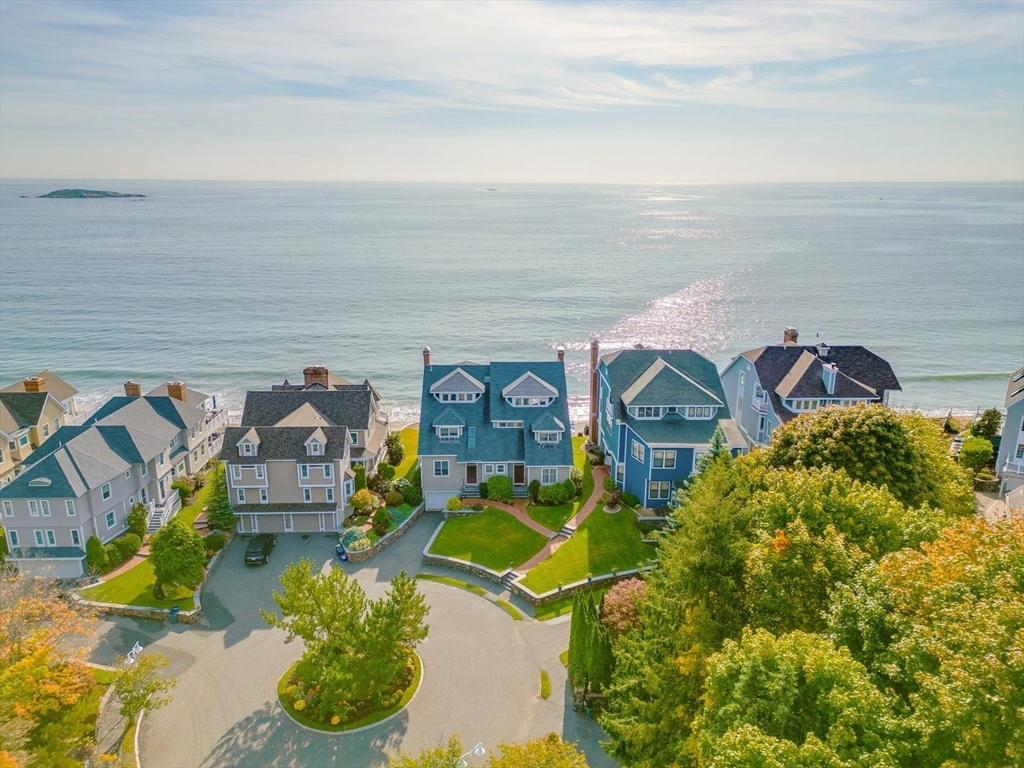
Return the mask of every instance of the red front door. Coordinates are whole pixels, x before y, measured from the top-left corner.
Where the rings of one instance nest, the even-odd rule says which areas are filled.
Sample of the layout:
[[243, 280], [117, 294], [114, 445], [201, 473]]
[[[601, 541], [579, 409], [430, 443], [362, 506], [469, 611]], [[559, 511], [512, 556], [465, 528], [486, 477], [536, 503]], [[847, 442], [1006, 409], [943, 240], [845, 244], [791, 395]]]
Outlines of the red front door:
[[521, 464], [515, 464], [513, 467], [513, 483], [516, 485], [525, 485], [525, 465]]
[[478, 483], [477, 470], [477, 464], [468, 464], [466, 470], [466, 484], [471, 485]]

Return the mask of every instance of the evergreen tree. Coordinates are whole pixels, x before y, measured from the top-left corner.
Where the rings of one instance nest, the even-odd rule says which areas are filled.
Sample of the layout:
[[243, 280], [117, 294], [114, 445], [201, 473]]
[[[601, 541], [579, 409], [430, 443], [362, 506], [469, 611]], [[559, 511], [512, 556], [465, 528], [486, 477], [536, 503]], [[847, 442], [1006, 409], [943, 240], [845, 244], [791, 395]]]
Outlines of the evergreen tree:
[[589, 643], [589, 626], [586, 605], [586, 592], [580, 591], [575, 594], [573, 602], [573, 608], [570, 631], [568, 662], [568, 676], [573, 687], [585, 687], [587, 680], [587, 651]]
[[365, 466], [361, 464], [357, 464], [353, 467], [354, 477], [354, 488], [355, 492], [365, 489], [367, 486]]
[[696, 474], [701, 474], [713, 463], [721, 457], [727, 457], [726, 461], [732, 458], [727, 445], [724, 434], [720, 426], [717, 426], [714, 432], [709, 445], [709, 450], [698, 459], [696, 470]]
[[611, 683], [614, 666], [614, 658], [609, 634], [604, 626], [600, 622], [598, 609], [593, 597], [593, 591], [587, 591], [586, 607], [588, 630], [587, 675], [593, 692], [599, 692], [603, 690]]
[[227, 487], [225, 464], [218, 463], [213, 470], [212, 485], [207, 513], [207, 518], [210, 528], [221, 530], [232, 530], [237, 522], [230, 500]]

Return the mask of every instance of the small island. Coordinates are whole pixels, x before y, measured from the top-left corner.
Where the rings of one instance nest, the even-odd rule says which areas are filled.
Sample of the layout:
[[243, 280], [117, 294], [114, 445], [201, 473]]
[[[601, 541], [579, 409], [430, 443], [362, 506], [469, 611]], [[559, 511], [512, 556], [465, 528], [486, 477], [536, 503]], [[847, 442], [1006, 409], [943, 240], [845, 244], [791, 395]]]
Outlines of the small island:
[[71, 199], [92, 198], [144, 198], [147, 196], [143, 194], [122, 193], [110, 191], [79, 189], [60, 189], [38, 197], [41, 198]]

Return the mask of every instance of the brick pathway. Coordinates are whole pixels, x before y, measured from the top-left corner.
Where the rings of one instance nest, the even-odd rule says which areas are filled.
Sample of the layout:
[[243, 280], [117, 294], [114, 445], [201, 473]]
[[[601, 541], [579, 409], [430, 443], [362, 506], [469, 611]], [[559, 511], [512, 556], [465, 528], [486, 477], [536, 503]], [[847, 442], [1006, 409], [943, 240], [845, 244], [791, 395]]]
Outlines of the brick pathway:
[[141, 563], [149, 556], [149, 545], [147, 544], [141, 548], [139, 552], [128, 561], [109, 573], [105, 574], [101, 577], [101, 581], [108, 581]]
[[515, 505], [509, 505], [488, 499], [483, 501], [486, 506], [490, 506], [508, 512], [525, 525], [549, 538], [558, 535], [529, 517], [525, 510], [526, 503], [526, 499], [514, 499]]

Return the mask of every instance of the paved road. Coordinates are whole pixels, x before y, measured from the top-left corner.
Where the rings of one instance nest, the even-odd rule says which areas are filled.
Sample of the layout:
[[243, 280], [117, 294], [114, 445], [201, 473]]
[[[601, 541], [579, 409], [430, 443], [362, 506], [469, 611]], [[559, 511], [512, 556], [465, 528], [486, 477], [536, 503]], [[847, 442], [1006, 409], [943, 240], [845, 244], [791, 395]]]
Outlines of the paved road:
[[[299, 534], [280, 535], [269, 565], [247, 569], [242, 563], [244, 541], [234, 541], [205, 589], [203, 622], [195, 628], [118, 617], [102, 623], [101, 640], [92, 660], [107, 664], [137, 641], [172, 658], [170, 673], [181, 677], [171, 704], [145, 717], [139, 745], [144, 766], [351, 766], [355, 768], [385, 764], [384, 751], [414, 751], [443, 742], [451, 733], [460, 733], [468, 748], [480, 740], [491, 750], [501, 741], [522, 741], [554, 731], [580, 744], [593, 768], [617, 765], [599, 749], [600, 729], [574, 713], [558, 653], [568, 646], [568, 622], [516, 621], [485, 599], [441, 584], [419, 582], [430, 606], [430, 638], [417, 649], [424, 663], [424, 679], [416, 698], [397, 718], [357, 734], [323, 735], [297, 727], [283, 714], [275, 696], [279, 676], [301, 655], [301, 640], [286, 645], [283, 632], [265, 625], [258, 609], [273, 609], [272, 592], [286, 563], [309, 556], [322, 568], [335, 561], [332, 539], [320, 533], [303, 540]], [[345, 564], [373, 599], [383, 594], [391, 577], [399, 571], [421, 572], [421, 552], [440, 518], [426, 514], [403, 539], [364, 565]], [[546, 701], [539, 699], [539, 671], [548, 669], [555, 693]], [[497, 595], [498, 586], [476, 581]]]

